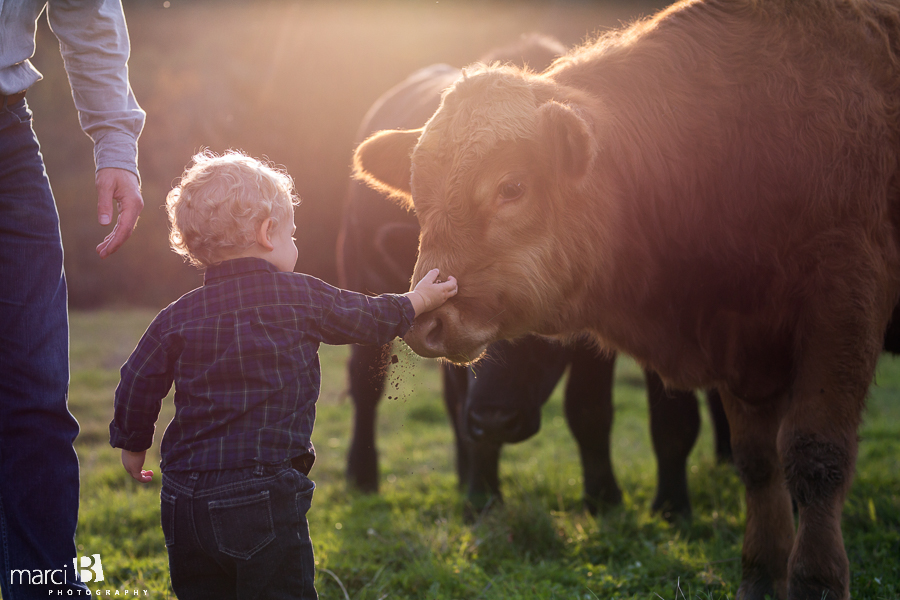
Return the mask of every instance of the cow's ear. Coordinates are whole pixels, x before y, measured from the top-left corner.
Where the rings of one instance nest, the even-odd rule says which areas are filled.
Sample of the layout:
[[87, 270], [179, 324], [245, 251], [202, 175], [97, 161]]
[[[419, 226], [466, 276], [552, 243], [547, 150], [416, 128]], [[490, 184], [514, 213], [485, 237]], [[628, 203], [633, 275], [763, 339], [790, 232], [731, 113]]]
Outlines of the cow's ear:
[[545, 146], [550, 152], [558, 172], [562, 172], [575, 181], [580, 181], [587, 173], [596, 153], [594, 138], [589, 124], [569, 106], [555, 101], [548, 101], [540, 107], [538, 113], [540, 132]]
[[371, 187], [394, 198], [402, 205], [409, 209], [413, 208], [410, 186], [411, 168], [411, 155], [421, 133], [421, 129], [415, 130], [391, 130], [381, 131], [374, 134], [357, 147], [354, 156], [354, 178], [363, 181]]

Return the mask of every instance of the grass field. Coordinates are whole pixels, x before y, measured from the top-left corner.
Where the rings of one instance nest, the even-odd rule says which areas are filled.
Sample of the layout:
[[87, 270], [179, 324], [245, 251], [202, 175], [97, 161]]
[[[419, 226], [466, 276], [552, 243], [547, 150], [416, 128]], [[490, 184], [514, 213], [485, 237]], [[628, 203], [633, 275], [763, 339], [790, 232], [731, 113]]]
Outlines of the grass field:
[[[734, 598], [740, 574], [740, 550], [745, 513], [742, 489], [730, 467], [715, 465], [708, 422], [689, 463], [694, 519], [690, 526], [675, 527], [650, 514], [655, 482], [655, 465], [650, 447], [645, 396], [639, 370], [631, 361], [619, 360], [615, 393], [614, 465], [626, 498], [622, 507], [595, 519], [580, 510], [581, 476], [576, 449], [564, 422], [558, 391], [545, 408], [542, 431], [531, 440], [505, 449], [500, 473], [507, 503], [471, 525], [464, 523], [462, 498], [456, 488], [450, 432], [440, 399], [438, 366], [401, 349], [391, 382], [397, 383], [400, 399], [383, 401], [379, 417], [382, 495], [366, 496], [348, 491], [342, 474], [349, 441], [352, 405], [346, 395], [345, 347], [322, 347], [323, 387], [314, 437], [319, 457], [311, 475], [318, 485], [309, 521], [318, 564], [317, 587], [322, 600], [451, 599], [605, 599], [609, 598], [716, 599]], [[166, 553], [159, 522], [158, 442], [173, 411], [170, 397], [164, 404], [150, 468], [158, 472], [146, 487], [133, 482], [119, 464], [119, 453], [108, 446], [107, 430], [119, 369], [154, 313], [137, 310], [72, 313], [70, 405], [83, 430], [76, 443], [81, 462], [81, 511], [77, 541], [80, 554], [101, 553], [106, 578], [100, 590], [148, 590], [150, 598], [174, 598], [168, 582]], [[871, 392], [861, 443], [856, 480], [844, 511], [843, 531], [851, 562], [852, 592], [855, 599], [900, 599], [900, 360], [884, 356]]]

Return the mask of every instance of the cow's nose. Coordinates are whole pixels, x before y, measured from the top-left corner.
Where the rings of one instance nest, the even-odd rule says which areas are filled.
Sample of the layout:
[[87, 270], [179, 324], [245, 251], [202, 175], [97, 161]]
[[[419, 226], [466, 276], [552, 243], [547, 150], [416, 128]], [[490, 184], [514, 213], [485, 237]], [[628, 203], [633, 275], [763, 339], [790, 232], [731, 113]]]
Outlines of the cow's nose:
[[425, 334], [425, 343], [427, 347], [434, 350], [438, 350], [443, 348], [443, 334], [444, 326], [443, 321], [439, 315], [434, 315], [430, 322], [431, 325]]
[[417, 318], [413, 326], [404, 338], [408, 345], [418, 354], [425, 357], [439, 357], [445, 355], [444, 340], [444, 326], [443, 319], [438, 314], [431, 312]]
[[467, 427], [470, 437], [476, 442], [495, 442], [502, 443], [517, 440], [522, 424], [522, 419], [520, 411], [496, 410], [478, 411], [470, 410], [467, 415]]

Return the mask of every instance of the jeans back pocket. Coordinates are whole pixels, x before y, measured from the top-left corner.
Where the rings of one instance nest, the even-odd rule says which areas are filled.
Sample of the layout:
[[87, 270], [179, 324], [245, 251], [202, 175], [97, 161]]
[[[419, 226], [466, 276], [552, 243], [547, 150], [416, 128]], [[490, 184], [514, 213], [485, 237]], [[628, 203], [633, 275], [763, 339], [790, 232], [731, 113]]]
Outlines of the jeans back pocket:
[[244, 560], [248, 559], [276, 538], [274, 527], [269, 491], [267, 490], [250, 496], [212, 501], [208, 505], [213, 531], [219, 551], [229, 556]]

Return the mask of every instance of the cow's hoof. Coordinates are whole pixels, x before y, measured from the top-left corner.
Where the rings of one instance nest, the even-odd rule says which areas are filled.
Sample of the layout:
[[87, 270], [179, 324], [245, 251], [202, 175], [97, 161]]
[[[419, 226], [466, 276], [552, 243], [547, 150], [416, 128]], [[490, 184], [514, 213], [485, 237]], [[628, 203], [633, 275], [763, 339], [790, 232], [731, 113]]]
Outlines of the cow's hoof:
[[753, 569], [749, 569], [745, 566], [744, 571], [744, 575], [736, 595], [736, 600], [784, 600], [787, 596], [787, 586], [785, 581], [777, 582], [768, 577], [753, 574]]
[[347, 484], [350, 489], [367, 494], [377, 494], [379, 490], [379, 487], [377, 478], [355, 476], [353, 473], [347, 473]]
[[690, 524], [692, 517], [692, 512], [690, 503], [678, 502], [657, 498], [653, 503], [651, 507], [652, 513], [658, 514], [666, 521], [673, 524]]
[[463, 506], [463, 515], [465, 523], [473, 524], [495, 507], [503, 504], [501, 496], [489, 493], [478, 493], [468, 495]]
[[831, 585], [816, 580], [810, 577], [802, 577], [795, 571], [791, 577], [787, 592], [787, 597], [791, 600], [849, 600], [850, 596], [849, 591], [849, 586], [847, 581], [833, 581]]
[[604, 490], [598, 495], [594, 496], [586, 494], [583, 499], [583, 505], [585, 510], [594, 516], [605, 513], [621, 505], [622, 503], [622, 492], [617, 488]]

